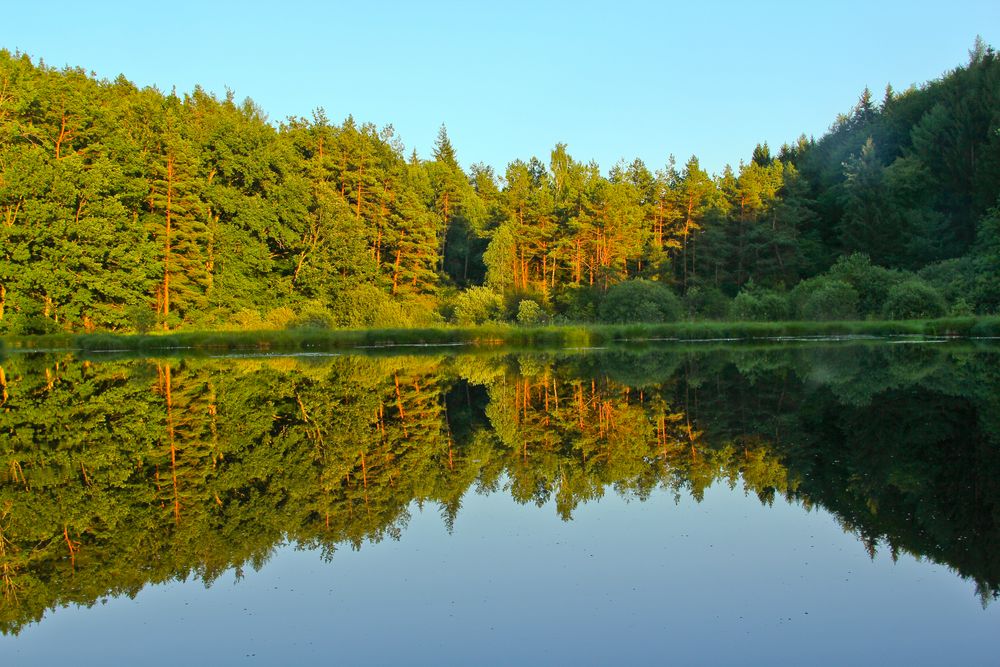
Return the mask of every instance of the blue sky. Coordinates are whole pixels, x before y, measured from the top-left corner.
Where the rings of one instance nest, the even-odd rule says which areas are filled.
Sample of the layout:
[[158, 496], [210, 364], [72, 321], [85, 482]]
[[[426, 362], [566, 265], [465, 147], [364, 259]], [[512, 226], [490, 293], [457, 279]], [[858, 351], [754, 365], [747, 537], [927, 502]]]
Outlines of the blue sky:
[[331, 118], [393, 124], [406, 145], [427, 157], [440, 124], [446, 123], [462, 164], [483, 161], [502, 170], [510, 160], [537, 155], [545, 160], [555, 142], [565, 142], [576, 159], [596, 159], [605, 170], [620, 158], [640, 157], [655, 169], [673, 152], [680, 162], [695, 153], [712, 172], [747, 158], [757, 142], [766, 140], [774, 147], [803, 133], [820, 136], [839, 113], [849, 110], [866, 84], [880, 97], [887, 82], [899, 89], [931, 79], [964, 62], [976, 34], [1000, 48], [1000, 1], [907, 2], [629, 2], [284, 2], [213, 2], [203, 0], [142, 7], [132, 2], [73, 2], [19, 3], [2, 8], [0, 48], [18, 49], [55, 66], [81, 66], [109, 79], [123, 73], [137, 84], [188, 92], [196, 83], [221, 95], [227, 87], [256, 101], [274, 122], [324, 107]]

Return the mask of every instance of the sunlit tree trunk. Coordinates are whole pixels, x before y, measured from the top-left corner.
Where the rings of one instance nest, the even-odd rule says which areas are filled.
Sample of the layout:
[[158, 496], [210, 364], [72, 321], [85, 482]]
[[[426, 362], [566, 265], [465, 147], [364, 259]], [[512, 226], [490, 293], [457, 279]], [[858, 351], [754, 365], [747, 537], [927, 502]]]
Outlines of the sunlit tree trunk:
[[364, 162], [364, 154], [362, 152], [358, 175], [358, 187], [357, 200], [356, 217], [360, 220], [363, 198], [363, 184]]
[[61, 117], [61, 124], [59, 133], [55, 143], [55, 157], [57, 160], [61, 159], [61, 151], [63, 143], [67, 141], [72, 136], [72, 132], [69, 128], [67, 123], [68, 119], [68, 115], [64, 112]]
[[394, 265], [392, 284], [392, 294], [396, 295], [398, 288], [402, 256], [402, 244], [404, 232], [401, 231], [400, 238], [398, 243]]
[[172, 207], [174, 164], [173, 156], [168, 156], [167, 165], [165, 222], [164, 257], [164, 274], [162, 286], [162, 300], [163, 330], [169, 329], [167, 319], [169, 315], [170, 305], [170, 271], [172, 219]]

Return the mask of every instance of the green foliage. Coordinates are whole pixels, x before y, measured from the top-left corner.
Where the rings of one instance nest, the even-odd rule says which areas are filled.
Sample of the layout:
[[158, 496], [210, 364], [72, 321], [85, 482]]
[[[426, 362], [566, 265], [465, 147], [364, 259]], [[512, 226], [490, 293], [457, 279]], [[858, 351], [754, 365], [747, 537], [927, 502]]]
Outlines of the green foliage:
[[145, 333], [153, 328], [156, 323], [156, 314], [147, 306], [136, 305], [129, 308], [126, 314], [131, 329], [141, 334]]
[[546, 319], [546, 313], [536, 301], [526, 299], [520, 301], [517, 314], [517, 322], [522, 325], [529, 326], [537, 326], [544, 323]]
[[533, 301], [541, 307], [542, 311], [545, 311], [545, 304], [547, 300], [544, 293], [528, 288], [521, 288], [517, 289], [509, 289], [504, 291], [500, 294], [503, 301], [503, 307], [500, 319], [507, 321], [518, 321], [518, 317], [522, 302], [527, 301]]
[[972, 256], [974, 271], [974, 282], [971, 296], [975, 301], [979, 312], [1000, 313], [1000, 206], [990, 210], [979, 222], [976, 244]]
[[350, 328], [394, 328], [426, 323], [427, 314], [418, 320], [419, 307], [415, 302], [409, 310], [398, 300], [394, 299], [383, 290], [369, 284], [364, 284], [338, 294], [333, 302], [337, 325]]
[[336, 322], [334, 314], [319, 302], [310, 302], [305, 304], [288, 325], [292, 328], [319, 329], [330, 329], [334, 327]]
[[456, 323], [464, 325], [477, 325], [497, 320], [501, 317], [503, 310], [503, 302], [501, 296], [488, 287], [473, 287], [458, 295], [455, 301], [454, 310], [454, 316]]
[[823, 279], [808, 282], [800, 312], [803, 319], [820, 321], [827, 320], [852, 320], [858, 318], [859, 302], [858, 292], [849, 284], [839, 280]]
[[783, 321], [789, 318], [790, 312], [788, 300], [785, 295], [774, 291], [757, 287], [751, 279], [734, 299], [731, 305], [731, 314], [733, 319], [745, 321]]
[[[725, 295], [736, 295], [731, 315], [754, 321], [799, 316], [816, 289], [834, 313], [829, 280], [848, 284], [858, 295], [856, 317], [882, 318], [889, 292], [918, 274], [954, 305], [961, 298], [978, 314], [1000, 312], [1000, 212], [999, 58], [981, 42], [968, 63], [919, 89], [887, 93], [880, 107], [869, 90], [817, 141], [803, 137], [775, 153], [763, 143], [735, 167], [710, 176], [695, 157], [654, 170], [637, 159], [602, 172], [597, 164], [573, 158], [565, 144], [554, 146], [547, 159], [513, 160], [501, 175], [478, 163], [465, 173], [443, 125], [429, 159], [408, 158], [394, 130], [348, 119], [333, 124], [322, 111], [273, 126], [254, 102], [215, 97], [198, 87], [183, 96], [138, 88], [124, 79], [99, 80], [79, 69], [58, 69], [0, 50], [3, 111], [0, 115], [0, 335], [289, 326], [309, 320], [324, 327], [426, 326], [455, 316], [459, 301], [467, 311], [481, 293], [451, 299], [452, 290], [487, 287], [503, 301], [502, 313], [487, 318], [518, 320], [521, 302], [530, 298], [559, 322], [676, 318], [667, 296], [629, 305], [630, 313], [599, 305], [622, 283], [653, 281], [683, 295], [686, 316], [722, 320], [730, 310]], [[470, 321], [485, 321], [482, 306]]]
[[731, 302], [720, 289], [711, 287], [695, 286], [687, 291], [683, 298], [685, 309], [690, 319], [722, 320], [727, 318], [730, 314]]
[[961, 299], [966, 300], [974, 305], [976, 293], [975, 289], [977, 268], [972, 257], [965, 257], [937, 262], [925, 267], [916, 275], [937, 290], [950, 302], [956, 302]]
[[733, 319], [749, 321], [785, 321], [789, 316], [788, 302], [781, 294], [769, 291], [761, 293], [754, 293], [743, 291], [732, 302], [731, 311]]
[[555, 295], [555, 300], [558, 310], [567, 321], [574, 322], [596, 321], [600, 296], [599, 291], [585, 286], [569, 285]]
[[8, 325], [10, 333], [17, 335], [46, 335], [58, 333], [60, 328], [57, 322], [50, 318], [37, 314], [25, 315], [21, 314], [17, 314], [8, 318]]
[[600, 303], [599, 314], [601, 321], [611, 323], [646, 322], [669, 322], [681, 319], [683, 314], [683, 307], [680, 299], [661, 283], [641, 279], [620, 283], [610, 288]]
[[893, 286], [889, 291], [883, 307], [883, 316], [887, 319], [924, 319], [940, 317], [946, 314], [947, 308], [945, 301], [941, 294], [927, 283], [917, 279], [911, 279]]
[[899, 260], [894, 250], [898, 247], [898, 225], [890, 205], [882, 162], [877, 155], [875, 144], [870, 136], [861, 147], [858, 155], [852, 155], [845, 164], [844, 181], [842, 188], [841, 203], [844, 213], [839, 225], [840, 246], [847, 252], [866, 252], [875, 257], [878, 263], [891, 263]]
[[733, 300], [731, 306], [732, 319], [746, 321], [755, 321], [767, 319], [761, 316], [761, 310], [759, 300], [753, 295], [745, 291], [741, 291]]
[[948, 317], [970, 317], [974, 315], [974, 309], [972, 305], [967, 302], [964, 298], [958, 298], [948, 310]]
[[855, 253], [845, 257], [841, 257], [825, 275], [834, 280], [846, 283], [858, 293], [858, 312], [862, 317], [881, 314], [886, 299], [890, 290], [908, 277], [905, 272], [889, 270], [873, 264], [867, 255], [860, 253]]

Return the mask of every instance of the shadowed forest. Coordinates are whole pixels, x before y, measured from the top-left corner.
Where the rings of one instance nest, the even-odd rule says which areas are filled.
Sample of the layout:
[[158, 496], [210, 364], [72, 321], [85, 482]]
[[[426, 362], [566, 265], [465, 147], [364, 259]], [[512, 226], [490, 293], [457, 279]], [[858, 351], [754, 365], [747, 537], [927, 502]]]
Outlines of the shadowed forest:
[[430, 157], [408, 152], [391, 126], [380, 128], [349, 118], [338, 124], [318, 108], [311, 116], [272, 123], [255, 103], [196, 89], [184, 95], [137, 87], [124, 78], [101, 80], [81, 69], [55, 69], [21, 54], [0, 51], [0, 334], [197, 329], [278, 329], [290, 327], [399, 327], [443, 324], [674, 321], [685, 319], [784, 320], [902, 319], [998, 313], [1000, 298], [1000, 61], [993, 49], [977, 39], [967, 63], [922, 86], [875, 95], [867, 89], [821, 138], [801, 137], [775, 150], [763, 143], [736, 166], [708, 175], [695, 156], [654, 166], [624, 160], [605, 171], [558, 144], [546, 156], [513, 160], [502, 174], [468, 156], [464, 169], [443, 125]]
[[436, 507], [450, 530], [460, 519], [466, 493], [508, 493], [516, 503], [547, 504], [568, 521], [580, 504], [613, 493], [640, 500], [663, 491], [698, 502], [711, 484], [738, 485], [765, 504], [784, 501], [831, 512], [870, 554], [907, 552], [944, 564], [975, 583], [985, 605], [1000, 592], [1000, 361], [994, 348], [970, 345], [817, 345], [674, 348], [590, 353], [231, 358], [89, 359], [63, 355], [13, 355], [0, 363], [0, 630], [14, 634], [60, 604], [94, 604], [109, 595], [135, 595], [148, 584], [196, 577], [209, 585], [227, 571], [261, 567], [286, 542], [319, 550], [336, 565], [335, 550], [401, 536], [415, 507]]

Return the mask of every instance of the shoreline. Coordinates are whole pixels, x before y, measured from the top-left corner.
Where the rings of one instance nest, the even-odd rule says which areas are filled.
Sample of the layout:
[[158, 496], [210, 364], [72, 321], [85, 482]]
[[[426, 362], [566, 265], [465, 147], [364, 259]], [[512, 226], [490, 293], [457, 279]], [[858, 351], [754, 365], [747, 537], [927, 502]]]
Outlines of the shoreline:
[[48, 352], [67, 351], [97, 354], [174, 351], [207, 352], [356, 351], [364, 353], [410, 350], [434, 350], [459, 347], [477, 349], [518, 348], [583, 348], [655, 345], [674, 343], [698, 344], [759, 342], [766, 343], [908, 339], [947, 340], [983, 340], [1000, 339], [1000, 316], [891, 321], [775, 322], [678, 322], [654, 324], [595, 325], [575, 324], [528, 327], [501, 324], [472, 327], [442, 327], [399, 329], [312, 329], [174, 332], [147, 334], [124, 334], [106, 333], [0, 337], [0, 352]]

